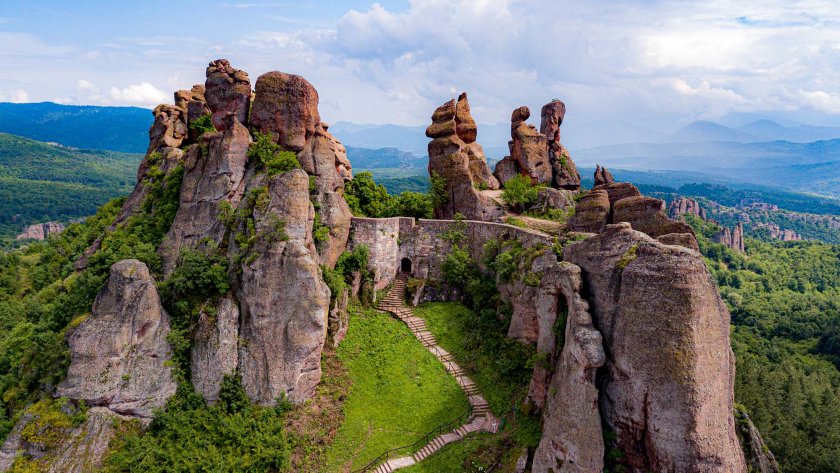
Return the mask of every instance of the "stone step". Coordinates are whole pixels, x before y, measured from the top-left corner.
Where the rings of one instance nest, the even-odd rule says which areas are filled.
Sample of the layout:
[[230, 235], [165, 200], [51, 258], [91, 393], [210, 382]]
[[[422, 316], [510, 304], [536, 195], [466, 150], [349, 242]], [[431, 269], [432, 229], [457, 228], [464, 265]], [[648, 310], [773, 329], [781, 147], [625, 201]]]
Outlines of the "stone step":
[[390, 473], [393, 471], [387, 461], [384, 463], [379, 465], [374, 471], [374, 473]]

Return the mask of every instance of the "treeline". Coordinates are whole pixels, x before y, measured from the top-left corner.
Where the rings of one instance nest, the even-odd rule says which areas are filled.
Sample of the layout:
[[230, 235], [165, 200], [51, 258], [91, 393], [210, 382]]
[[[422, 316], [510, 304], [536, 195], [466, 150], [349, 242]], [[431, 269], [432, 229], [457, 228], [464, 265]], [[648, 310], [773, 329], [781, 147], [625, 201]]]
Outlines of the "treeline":
[[710, 241], [709, 237], [719, 228], [715, 225], [695, 218], [689, 218], [697, 232], [701, 250], [732, 315], [732, 344], [737, 360], [735, 395], [737, 401], [746, 407], [784, 471], [809, 472], [840, 472], [840, 363], [840, 246], [816, 242], [764, 242], [747, 237], [746, 256]]

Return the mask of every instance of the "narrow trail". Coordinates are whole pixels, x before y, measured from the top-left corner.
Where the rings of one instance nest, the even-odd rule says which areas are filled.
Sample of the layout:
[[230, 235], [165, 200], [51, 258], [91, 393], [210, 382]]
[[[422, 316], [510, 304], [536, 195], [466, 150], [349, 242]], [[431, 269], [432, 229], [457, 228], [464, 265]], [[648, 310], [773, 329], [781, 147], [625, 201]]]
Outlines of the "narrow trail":
[[500, 426], [500, 420], [493, 415], [488, 404], [473, 381], [465, 375], [465, 370], [456, 364], [451, 354], [437, 344], [435, 337], [426, 328], [425, 320], [414, 315], [412, 308], [404, 305], [404, 293], [408, 275], [400, 272], [386, 297], [378, 305], [378, 309], [392, 314], [405, 323], [414, 335], [444, 366], [447, 372], [454, 377], [468, 398], [472, 410], [465, 423], [432, 439], [415, 453], [410, 455], [387, 459], [384, 463], [368, 470], [377, 473], [386, 473], [418, 463], [436, 452], [446, 445], [460, 440], [471, 433], [480, 431], [496, 433]]

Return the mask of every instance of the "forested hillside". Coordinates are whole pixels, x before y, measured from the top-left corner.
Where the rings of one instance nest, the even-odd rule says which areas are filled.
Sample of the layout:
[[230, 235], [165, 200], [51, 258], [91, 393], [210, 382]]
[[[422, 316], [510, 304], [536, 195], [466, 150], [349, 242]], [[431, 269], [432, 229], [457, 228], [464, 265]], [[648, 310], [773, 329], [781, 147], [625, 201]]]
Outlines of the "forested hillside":
[[128, 193], [134, 185], [139, 155], [106, 151], [74, 149], [36, 141], [0, 132], [0, 245], [7, 245], [25, 225], [52, 220], [66, 221], [92, 215], [99, 206], [111, 199]]
[[746, 256], [710, 241], [709, 237], [719, 228], [715, 225], [688, 217], [698, 233], [700, 248], [732, 314], [732, 343], [737, 359], [735, 400], [744, 405], [784, 470], [792, 472], [836, 472], [840, 463], [840, 359], [840, 246], [816, 242], [763, 242], [748, 237], [746, 241]]

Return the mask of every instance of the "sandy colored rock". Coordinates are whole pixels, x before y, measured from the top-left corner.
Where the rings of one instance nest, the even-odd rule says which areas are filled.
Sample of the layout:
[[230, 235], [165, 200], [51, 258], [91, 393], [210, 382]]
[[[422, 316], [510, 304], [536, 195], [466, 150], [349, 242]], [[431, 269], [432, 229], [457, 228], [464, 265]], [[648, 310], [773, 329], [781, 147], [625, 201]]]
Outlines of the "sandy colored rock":
[[206, 310], [202, 311], [199, 316], [191, 350], [191, 366], [192, 382], [196, 391], [203, 396], [205, 400], [212, 403], [218, 400], [221, 384], [225, 375], [234, 375], [237, 369], [238, 359], [239, 310], [237, 301], [229, 295], [221, 299], [215, 307], [212, 314]]
[[575, 208], [575, 214], [570, 217], [568, 221], [569, 230], [576, 232], [595, 233], [600, 232], [608, 222], [610, 211], [610, 204], [609, 197], [606, 191], [602, 190], [592, 190], [586, 194], [580, 199]]
[[601, 415], [607, 426], [617, 434], [617, 447], [623, 452], [625, 465], [631, 472], [665, 471], [746, 472], [746, 467], [735, 432], [733, 411], [734, 357], [730, 348], [729, 331], [730, 316], [700, 255], [695, 251], [658, 242], [625, 224], [609, 225], [600, 235], [566, 246], [563, 259], [581, 267], [595, 323], [600, 329], [608, 357], [599, 380]]
[[149, 131], [150, 143], [147, 151], [147, 155], [165, 147], [179, 148], [187, 137], [186, 110], [170, 105], [160, 104], [153, 111], [154, 119], [153, 123]]
[[16, 236], [17, 240], [27, 239], [44, 240], [52, 236], [56, 236], [64, 231], [64, 225], [58, 222], [46, 222], [44, 223], [40, 223], [27, 226], [24, 231]]
[[[238, 247], [232, 251], [231, 261], [242, 269], [236, 289], [241, 311], [239, 371], [244, 389], [252, 401], [265, 405], [273, 404], [278, 397], [285, 396], [294, 403], [303, 402], [312, 396], [321, 376], [321, 353], [326, 337], [329, 302], [329, 290], [323, 281], [312, 237], [314, 209], [309, 199], [309, 178], [303, 170], [295, 170], [270, 178], [259, 176], [252, 181], [250, 188], [266, 185], [268, 201], [253, 208], [253, 218], [257, 239], [244, 255]], [[230, 246], [235, 248], [236, 242], [230, 241]]]
[[558, 356], [543, 412], [543, 434], [539, 445], [535, 452], [532, 469], [534, 473], [554, 472], [599, 473], [603, 470], [604, 447], [601, 420], [598, 407], [599, 392], [595, 384], [597, 370], [606, 360], [601, 334], [594, 327], [588, 304], [580, 295], [582, 281], [580, 268], [565, 262], [554, 274], [551, 283], [555, 284], [565, 303], [567, 311], [564, 333], [564, 343]]
[[520, 172], [530, 177], [533, 184], [551, 184], [553, 177], [553, 171], [548, 156], [548, 144], [545, 136], [537, 131], [534, 125], [530, 125], [525, 121], [531, 116], [528, 107], [523, 106], [514, 110], [511, 119], [511, 133], [512, 139], [509, 144], [512, 159], [517, 163]]
[[548, 150], [548, 158], [552, 167], [553, 175], [552, 185], [560, 189], [579, 190], [580, 186], [580, 175], [569, 152], [560, 141], [560, 128], [565, 117], [566, 107], [562, 101], [555, 99], [542, 107], [541, 116], [540, 133], [546, 137]]
[[704, 220], [706, 219], [706, 215], [704, 209], [701, 208], [698, 202], [694, 199], [683, 197], [676, 198], [668, 205], [668, 216], [672, 219], [676, 220], [681, 218], [684, 214], [688, 214], [696, 216]]
[[320, 122], [318, 107], [319, 98], [316, 89], [302, 77], [277, 71], [262, 74], [257, 80], [255, 87], [255, 98], [252, 111], [251, 124], [255, 130], [270, 135], [283, 149], [297, 152], [303, 150], [308, 139], [312, 136]]
[[113, 264], [107, 284], [97, 296], [92, 309], [92, 314], [67, 335], [71, 361], [66, 379], [58, 387], [56, 395], [86, 402], [92, 406], [104, 406], [117, 413], [151, 418], [153, 409], [161, 407], [175, 393], [176, 384], [166, 363], [171, 355], [171, 348], [166, 339], [169, 329], [169, 316], [162, 307], [155, 283], [146, 265], [136, 260], [124, 260]]
[[467, 144], [474, 143], [477, 137], [477, 126], [475, 121], [471, 115], [466, 92], [463, 92], [458, 98], [456, 105], [455, 122], [457, 136]]
[[337, 347], [341, 341], [345, 338], [347, 332], [349, 321], [349, 315], [347, 311], [349, 300], [349, 296], [350, 288], [345, 288], [342, 292], [332, 299], [330, 305], [328, 321], [328, 341], [333, 347]]
[[218, 131], [225, 131], [231, 122], [228, 117], [232, 117], [241, 124], [247, 125], [250, 107], [251, 89], [250, 80], [246, 72], [233, 68], [226, 59], [218, 59], [210, 63], [206, 70], [206, 76], [204, 96], [207, 105], [211, 112], [213, 124]]
[[675, 245], [680, 246], [700, 252], [700, 250], [696, 238], [691, 233], [671, 233], [657, 237], [656, 240], [669, 245]]
[[633, 184], [625, 182], [614, 182], [612, 183], [599, 185], [592, 188], [592, 190], [601, 190], [607, 193], [609, 198], [610, 204], [612, 206], [619, 200], [631, 197], [641, 196], [641, 194], [637, 188]]
[[244, 192], [248, 148], [251, 142], [250, 134], [244, 126], [234, 120], [229, 119], [231, 123], [224, 132], [214, 134], [208, 139], [207, 156], [203, 147], [196, 145], [190, 147], [184, 162], [184, 173], [180, 193], [180, 203], [174, 219], [158, 251], [161, 256], [164, 275], [168, 276], [175, 268], [182, 250], [195, 248], [200, 242], [205, 244], [211, 242], [217, 245], [221, 242], [227, 230], [224, 223], [219, 218], [222, 203], [227, 202], [233, 209], [237, 206]]

